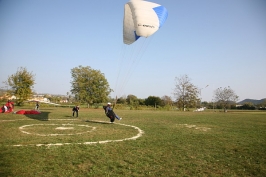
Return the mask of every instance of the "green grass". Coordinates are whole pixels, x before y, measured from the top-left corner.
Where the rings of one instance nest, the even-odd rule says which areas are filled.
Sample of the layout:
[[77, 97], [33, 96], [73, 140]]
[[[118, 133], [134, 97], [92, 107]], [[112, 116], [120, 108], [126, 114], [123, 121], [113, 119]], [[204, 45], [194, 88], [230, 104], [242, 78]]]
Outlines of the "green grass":
[[[219, 112], [192, 112], [133, 110], [115, 110], [124, 120], [111, 124], [91, 121], [109, 121], [102, 109], [80, 109], [79, 118], [73, 118], [71, 108], [46, 107], [41, 109], [42, 113], [38, 115], [0, 114], [0, 177], [10, 176], [28, 177], [35, 176], [58, 177], [67, 176], [71, 177], [86, 176], [193, 176], [266, 176], [266, 112], [253, 111], [245, 112], [240, 111], [223, 113]], [[136, 128], [119, 124], [135, 126], [144, 131], [143, 135], [135, 140], [119, 141], [124, 139], [136, 136], [139, 132]], [[96, 143], [104, 140], [111, 140], [107, 143]], [[86, 142], [95, 142], [92, 144], [83, 144]]]

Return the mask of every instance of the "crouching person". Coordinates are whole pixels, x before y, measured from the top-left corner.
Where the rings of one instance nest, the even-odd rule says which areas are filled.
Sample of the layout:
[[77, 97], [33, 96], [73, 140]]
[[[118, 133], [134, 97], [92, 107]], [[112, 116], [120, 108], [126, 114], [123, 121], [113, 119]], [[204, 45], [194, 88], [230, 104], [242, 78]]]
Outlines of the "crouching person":
[[78, 117], [79, 107], [77, 104], [72, 110], [73, 112], [72, 116], [74, 117], [74, 116], [76, 112], [76, 117]]

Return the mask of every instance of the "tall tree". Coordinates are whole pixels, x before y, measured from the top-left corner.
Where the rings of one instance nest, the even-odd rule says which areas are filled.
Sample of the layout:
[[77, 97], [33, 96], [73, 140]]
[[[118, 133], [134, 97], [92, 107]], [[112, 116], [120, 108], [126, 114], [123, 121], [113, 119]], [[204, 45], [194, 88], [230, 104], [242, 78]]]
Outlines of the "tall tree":
[[118, 98], [116, 103], [121, 104], [126, 104], [127, 101], [125, 96], [121, 96], [123, 97]]
[[16, 97], [16, 101], [17, 105], [21, 105], [23, 102], [23, 101], [27, 100], [32, 96], [33, 90], [33, 86], [35, 83], [35, 76], [30, 72], [28, 72], [26, 68], [22, 67], [18, 68], [17, 72], [8, 77], [8, 80], [4, 83], [10, 87], [10, 91], [9, 89], [8, 92], [10, 95], [15, 95]]
[[138, 102], [138, 100], [137, 96], [131, 94], [127, 96], [126, 100], [129, 105], [134, 104], [136, 102]]
[[173, 102], [170, 96], [165, 95], [164, 97], [163, 95], [162, 99], [161, 97], [162, 103], [163, 106], [168, 105], [172, 105]]
[[182, 107], [182, 110], [185, 110], [185, 108], [195, 107], [198, 100], [199, 89], [191, 83], [191, 79], [186, 75], [182, 75], [184, 76], [176, 77], [175, 80], [175, 84], [174, 95], [179, 106]]
[[80, 102], [91, 104], [96, 103], [106, 102], [108, 100], [108, 96], [112, 90], [110, 89], [109, 84], [103, 73], [100, 72], [100, 70], [95, 70], [88, 66], [84, 67], [80, 66], [72, 69], [71, 70], [72, 79], [71, 83], [72, 85], [71, 93], [74, 95], [76, 100]]
[[139, 98], [138, 100], [137, 96], [131, 94], [129, 95], [128, 95], [126, 99], [127, 103], [130, 107], [130, 109], [138, 109], [139, 105]]
[[162, 101], [160, 97], [153, 96], [149, 96], [149, 97], [145, 99], [145, 104], [149, 106], [155, 106], [153, 107], [157, 106], [161, 106], [162, 105]]
[[221, 87], [215, 90], [214, 93], [214, 98], [216, 102], [220, 103], [224, 110], [225, 113], [229, 103], [230, 105], [233, 101], [234, 103], [238, 100], [238, 96], [235, 93], [230, 87], [230, 86], [223, 88]]

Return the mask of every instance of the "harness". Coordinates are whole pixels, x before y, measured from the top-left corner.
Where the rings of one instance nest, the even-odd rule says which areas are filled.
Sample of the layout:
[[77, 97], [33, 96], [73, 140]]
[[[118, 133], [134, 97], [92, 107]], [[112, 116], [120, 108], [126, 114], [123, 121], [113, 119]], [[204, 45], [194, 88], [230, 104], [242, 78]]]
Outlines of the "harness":
[[103, 106], [104, 112], [105, 110], [105, 114], [109, 119], [110, 117], [111, 122], [114, 122], [115, 118], [115, 112], [114, 114], [113, 110], [108, 110], [106, 113], [107, 106]]

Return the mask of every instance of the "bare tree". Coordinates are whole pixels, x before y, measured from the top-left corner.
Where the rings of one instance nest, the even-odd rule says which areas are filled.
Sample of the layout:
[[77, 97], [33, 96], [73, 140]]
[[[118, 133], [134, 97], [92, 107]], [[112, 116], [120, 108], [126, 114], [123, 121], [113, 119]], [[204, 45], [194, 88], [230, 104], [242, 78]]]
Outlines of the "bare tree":
[[182, 107], [183, 111], [186, 108], [194, 107], [195, 106], [197, 101], [198, 101], [198, 96], [199, 92], [198, 88], [191, 83], [191, 79], [186, 75], [184, 75], [178, 78], [178, 77], [175, 78], [176, 84], [175, 83], [174, 95], [179, 106]]
[[230, 86], [223, 88], [221, 87], [215, 90], [214, 93], [214, 97], [215, 101], [221, 104], [224, 110], [225, 113], [226, 111], [226, 110], [229, 104], [233, 102], [236, 102], [238, 100], [238, 96], [235, 93], [230, 87]]
[[173, 101], [172, 100], [170, 96], [165, 95], [161, 98], [163, 106], [168, 105], [172, 106]]

